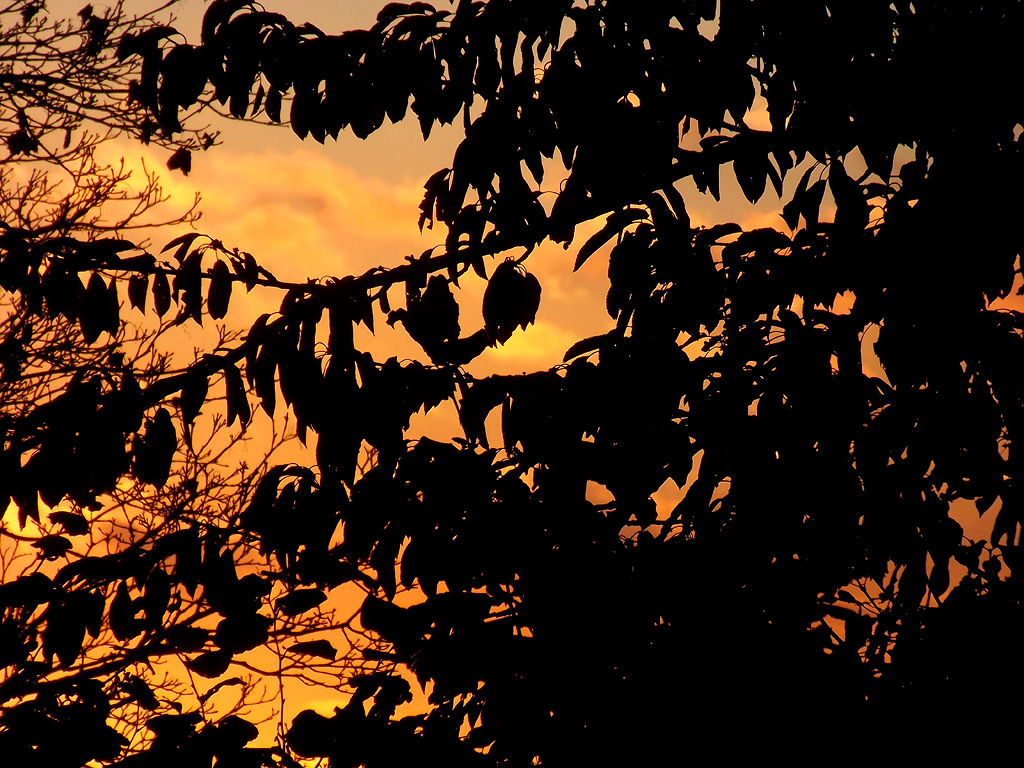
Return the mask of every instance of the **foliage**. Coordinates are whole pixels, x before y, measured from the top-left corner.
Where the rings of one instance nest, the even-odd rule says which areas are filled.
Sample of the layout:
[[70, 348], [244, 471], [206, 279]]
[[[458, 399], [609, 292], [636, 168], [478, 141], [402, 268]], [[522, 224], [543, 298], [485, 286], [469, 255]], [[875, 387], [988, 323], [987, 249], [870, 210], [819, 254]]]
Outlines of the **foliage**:
[[[12, 158], [44, 157], [58, 164], [74, 163], [91, 154], [104, 140], [118, 134], [129, 134], [184, 153], [194, 148], [207, 148], [217, 139], [215, 134], [189, 129], [177, 137], [157, 130], [157, 123], [146, 115], [149, 108], [157, 106], [148, 97], [148, 82], [157, 75], [151, 62], [142, 68], [141, 76], [119, 56], [109, 56], [110, 44], [129, 39], [164, 39], [171, 29], [160, 21], [162, 13], [172, 2], [140, 16], [129, 15], [120, 0], [107, 9], [98, 11], [91, 5], [84, 6], [75, 20], [54, 19], [45, 11], [45, 4], [28, 0], [16, 0], [2, 8], [3, 23], [0, 46], [0, 134]], [[174, 106], [187, 108], [195, 104], [179, 97]]]
[[[1016, 373], [1024, 342], [1024, 316], [1010, 305], [1020, 267], [1020, 114], [1013, 47], [1021, 32], [1021, 3], [620, 2], [459, 2], [452, 13], [422, 3], [386, 5], [373, 29], [332, 36], [236, 0], [216, 0], [207, 11], [200, 46], [187, 47], [139, 36], [118, 47], [128, 60], [163, 62], [144, 103], [169, 135], [200, 82], [235, 118], [262, 116], [321, 142], [347, 128], [362, 137], [412, 111], [424, 132], [462, 116], [467, 133], [448, 168], [427, 179], [420, 225], [445, 225], [445, 247], [398, 266], [335, 280], [287, 286], [215, 241], [181, 240], [176, 264], [104, 250], [105, 265], [153, 282], [160, 308], [200, 322], [204, 279], [209, 313], [222, 313], [229, 282], [286, 289], [279, 314], [261, 317], [242, 341], [144, 389], [133, 406], [137, 415], [180, 392], [177, 418], [155, 416], [130, 453], [135, 464], [168, 423], [183, 437], [208, 396], [207, 377], [224, 375], [232, 414], [247, 416], [246, 380], [270, 417], [281, 393], [303, 437], [316, 436], [316, 466], [273, 468], [232, 523], [270, 559], [264, 578], [295, 590], [282, 605], [297, 612], [344, 582], [366, 591], [357, 626], [382, 643], [360, 655], [373, 673], [348, 676], [351, 702], [332, 717], [302, 711], [286, 732], [292, 754], [343, 765], [669, 762], [687, 745], [761, 751], [764, 741], [822, 749], [865, 723], [910, 746], [952, 706], [981, 707], [994, 742], [1010, 742], [1010, 719], [978, 697], [982, 673], [1002, 690], [1019, 691], [1022, 667], [1012, 639], [1019, 619], [1020, 460], [1014, 448], [1023, 396]], [[600, 230], [576, 250], [576, 268], [609, 250], [607, 309], [615, 329], [572, 346], [561, 366], [524, 375], [474, 377], [467, 366], [490, 344], [502, 343], [537, 316], [541, 287], [526, 269], [545, 239], [573, 247], [576, 229], [603, 217]], [[222, 619], [208, 649], [191, 660], [215, 678], [271, 626], [270, 601], [247, 600], [243, 619], [219, 592], [220, 543], [203, 549], [203, 605]], [[752, 204], [774, 189], [785, 226], [745, 231], [735, 223], [693, 227], [679, 186], [720, 198], [724, 172]], [[156, 738], [139, 763], [206, 753], [230, 763], [216, 727], [184, 713], [178, 720], [149, 722]], [[430, 362], [378, 361], [354, 346], [353, 325], [381, 317], [404, 326]], [[465, 435], [448, 442], [410, 438], [409, 417], [446, 400], [455, 401]], [[488, 276], [482, 329], [464, 336], [451, 284]], [[967, 502], [994, 520], [987, 541], [968, 540], [953, 513]], [[430, 692], [427, 714], [397, 716], [409, 692], [407, 674]], [[551, 204], [537, 190], [556, 155], [569, 174]], [[673, 510], [658, 510], [651, 496], [669, 480], [686, 492]], [[764, 97], [770, 124], [752, 128], [752, 107]], [[197, 520], [196, 534], [218, 542], [222, 528]], [[404, 284], [405, 308], [391, 309], [388, 288]], [[484, 423], [500, 407], [501, 446]], [[613, 500], [595, 505], [586, 495], [596, 482]], [[866, 374], [865, 357], [874, 353], [885, 376]], [[26, 258], [5, 242], [4, 266]], [[177, 595], [189, 585], [176, 560]], [[35, 448], [9, 440], [9, 456]], [[376, 460], [358, 467], [368, 445]]]
[[[113, 761], [174, 742], [190, 723], [205, 723], [203, 748], [225, 753], [251, 742], [257, 727], [241, 717], [263, 702], [278, 700], [284, 678], [336, 685], [360, 663], [350, 658], [358, 633], [347, 647], [313, 639], [281, 646], [280, 637], [296, 639], [325, 628], [348, 631], [329, 605], [318, 611], [308, 592], [290, 596], [258, 575], [266, 561], [253, 538], [240, 535], [237, 520], [285, 435], [272, 433], [266, 454], [249, 466], [232, 458], [233, 448], [248, 437], [226, 430], [236, 418], [248, 423], [251, 413], [242, 383], [227, 377], [226, 395], [210, 393], [209, 402], [228, 399], [228, 418], [210, 412], [197, 428], [176, 432], [171, 414], [195, 421], [208, 393], [208, 381], [172, 364], [168, 338], [185, 319], [200, 319], [195, 256], [173, 269], [123, 237], [128, 233], [151, 234], [166, 226], [196, 223], [196, 202], [176, 218], [154, 218], [155, 208], [168, 200], [155, 174], [147, 171], [138, 185], [124, 165], [106, 166], [96, 155], [105, 142], [127, 131], [165, 146], [177, 156], [211, 142], [214, 136], [194, 130], [148, 137], [144, 106], [128, 98], [135, 67], [116, 58], [115, 47], [124, 34], [152, 35], [161, 12], [131, 19], [119, 5], [97, 16], [90, 7], [79, 14], [81, 24], [52, 20], [35, 4], [17, 3], [0, 10], [0, 131], [10, 151], [0, 166], [0, 511], [0, 748], [5, 760], [63, 766]], [[217, 263], [211, 270], [213, 294], [206, 313], [223, 319], [230, 290]], [[213, 351], [238, 345], [240, 334], [219, 328]], [[125, 294], [132, 307], [155, 309], [159, 322], [140, 321], [122, 301]], [[232, 660], [226, 649], [239, 656], [235, 675], [206, 684]], [[253, 615], [265, 603], [278, 617], [270, 629]], [[240, 258], [249, 287], [260, 271], [250, 256]], [[278, 749], [255, 752], [272, 763], [288, 760]], [[165, 318], [170, 304], [181, 301], [182, 314]], [[175, 397], [148, 395], [162, 385]]]

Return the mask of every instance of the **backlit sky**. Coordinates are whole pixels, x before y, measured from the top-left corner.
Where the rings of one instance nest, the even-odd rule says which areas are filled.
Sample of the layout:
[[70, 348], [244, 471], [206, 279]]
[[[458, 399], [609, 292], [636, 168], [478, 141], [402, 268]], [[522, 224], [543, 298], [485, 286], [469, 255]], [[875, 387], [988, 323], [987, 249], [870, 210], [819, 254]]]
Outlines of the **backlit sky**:
[[[417, 122], [409, 119], [395, 126], [388, 122], [364, 142], [347, 132], [321, 146], [311, 139], [300, 141], [287, 126], [264, 126], [222, 119], [211, 126], [222, 131], [222, 145], [194, 156], [191, 176], [163, 171], [163, 183], [172, 198], [167, 210], [172, 213], [201, 192], [203, 217], [197, 229], [253, 255], [279, 278], [294, 281], [359, 273], [378, 265], [389, 266], [443, 242], [443, 231], [419, 233], [417, 223], [424, 179], [437, 170], [450, 165], [462, 128], [434, 126], [429, 142], [423, 142]], [[576, 250], [603, 221], [578, 228], [575, 242], [568, 252], [548, 241], [525, 264], [542, 281], [543, 295], [536, 325], [516, 333], [505, 346], [488, 350], [467, 368], [476, 376], [537, 370], [561, 363], [564, 352], [577, 340], [605, 332], [613, 325], [605, 310], [608, 245], [576, 273], [571, 272]], [[781, 225], [781, 205], [771, 188], [755, 207], [746, 202], [729, 170], [722, 171], [722, 203], [698, 193], [692, 181], [679, 182], [694, 226], [736, 220], [747, 229]], [[382, 3], [372, 0], [317, 2], [266, 2], [267, 11], [281, 11], [297, 24], [309, 20], [328, 34], [371, 26]], [[357, 343], [381, 361], [390, 356], [424, 359], [423, 353], [402, 330], [390, 330], [378, 313], [375, 338], [362, 329]], [[233, 327], [246, 328], [258, 314], [277, 310], [281, 292], [256, 290], [248, 297], [234, 299], [228, 321]], [[481, 327], [480, 306], [484, 283], [470, 273], [457, 292], [464, 336]], [[413, 425], [441, 440], [461, 433], [452, 404], [447, 403]], [[148, 167], [162, 169], [168, 154], [123, 138], [109, 148], [111, 160], [124, 155], [132, 164], [144, 159]], [[175, 26], [192, 42], [197, 42], [205, 1], [183, 0]], [[557, 190], [565, 173], [559, 161], [547, 163], [544, 190]], [[186, 349], [208, 343], [210, 334], [185, 325]], [[746, 119], [753, 127], [768, 128], [763, 100]], [[680, 492], [672, 486], [656, 499], [670, 510]], [[161, 231], [154, 236], [156, 249], [177, 233]], [[792, 171], [786, 180], [789, 193], [801, 174]], [[683, 139], [684, 145], [697, 145], [695, 129]], [[393, 289], [392, 305], [401, 306], [400, 286]], [[148, 7], [134, 0], [128, 0], [129, 11]], [[255, 428], [267, 417], [257, 410]], [[825, 202], [823, 218], [832, 217]], [[73, 14], [79, 2], [67, 4]]]
[[[437, 169], [448, 166], [462, 133], [457, 127], [434, 128], [430, 142], [423, 142], [415, 119], [395, 126], [388, 123], [364, 142], [347, 133], [321, 147], [311, 139], [302, 142], [286, 127], [266, 127], [223, 120], [212, 127], [222, 131], [223, 144], [194, 157], [191, 176], [162, 171], [164, 186], [172, 197], [166, 212], [174, 214], [201, 192], [203, 217], [197, 229], [252, 254], [280, 279], [293, 280], [358, 274], [375, 265], [388, 266], [443, 242], [443, 232], [418, 232], [417, 221], [423, 181]], [[524, 372], [556, 365], [573, 341], [606, 331], [612, 324], [604, 309], [607, 248], [592, 258], [577, 275], [570, 271], [578, 246], [601, 224], [579, 228], [574, 246], [567, 252], [547, 242], [525, 264], [540, 278], [544, 290], [537, 325], [516, 333], [506, 346], [487, 351], [468, 368], [475, 375]], [[695, 226], [734, 220], [748, 229], [764, 226], [781, 227], [781, 204], [770, 188], [756, 207], [745, 202], [728, 170], [722, 172], [722, 204], [698, 193], [690, 180], [679, 184]], [[283, 12], [295, 23], [310, 21], [329, 34], [372, 25], [382, 0], [265, 2], [267, 10]], [[389, 329], [378, 314], [376, 338], [364, 333], [359, 343], [379, 360], [392, 356], [423, 359], [422, 353], [403, 332]], [[279, 291], [255, 292], [248, 299], [236, 301], [228, 320], [234, 327], [246, 327], [260, 312], [273, 312], [282, 300]], [[163, 169], [167, 154], [122, 138], [105, 149], [113, 161], [123, 155], [130, 164]], [[464, 335], [480, 327], [479, 307], [484, 283], [468, 274], [458, 294]], [[206, 3], [201, 0], [183, 0], [178, 7], [178, 29], [195, 43]], [[417, 425], [447, 437], [460, 433], [450, 404]], [[49, 2], [51, 15], [73, 16], [85, 0]], [[752, 127], [768, 127], [762, 101], [747, 120]], [[670, 508], [680, 493], [674, 486], [658, 494], [659, 506]], [[544, 189], [558, 188], [560, 165], [549, 164]], [[198, 346], [210, 336], [187, 326], [183, 329]], [[156, 4], [126, 0], [128, 12], [140, 12]], [[160, 232], [154, 236], [156, 249], [178, 232]], [[801, 174], [790, 172], [785, 189], [790, 194]], [[867, 353], [868, 375], [883, 375]], [[327, 698], [317, 702], [328, 715], [336, 700]], [[391, 302], [398, 307], [402, 301], [397, 288]], [[832, 216], [827, 203], [821, 212], [826, 220]], [[255, 420], [267, 418], [258, 411]]]
[[[222, 131], [223, 144], [193, 158], [193, 172], [188, 178], [164, 172], [162, 181], [172, 196], [171, 208], [191, 200], [195, 190], [203, 194], [201, 230], [250, 253], [280, 278], [296, 280], [359, 273], [373, 266], [399, 264], [403, 257], [443, 243], [443, 232], [420, 234], [416, 226], [423, 181], [437, 169], [449, 166], [462, 128], [435, 126], [429, 142], [424, 143], [415, 120], [385, 125], [364, 142], [347, 133], [321, 147], [311, 139], [301, 142], [288, 127], [252, 125], [224, 120], [212, 126]], [[595, 256], [577, 276], [570, 273], [575, 251], [590, 232], [582, 226], [569, 253], [547, 242], [526, 264], [541, 279], [544, 289], [537, 325], [515, 335], [504, 348], [487, 351], [470, 369], [475, 373], [515, 373], [556, 364], [573, 341], [608, 330], [611, 323], [604, 310], [607, 260]], [[690, 181], [680, 184], [695, 224], [734, 220], [750, 227], [776, 224], [781, 207], [771, 191], [755, 208], [746, 204], [728, 173], [723, 173], [723, 204], [698, 194]], [[296, 23], [309, 20], [329, 34], [372, 25], [381, 3], [371, 0], [347, 2], [303, 2], [266, 2], [267, 10], [283, 12]], [[484, 284], [473, 278], [464, 281], [460, 297], [464, 334], [479, 328], [479, 302]], [[400, 333], [390, 334], [378, 327], [380, 339], [367, 346], [378, 358], [391, 354], [417, 356], [417, 348]], [[200, 0], [183, 0], [176, 26], [194, 42], [206, 4]], [[228, 318], [240, 324], [276, 307], [281, 297], [269, 293], [249, 300], [243, 314], [234, 313]], [[162, 168], [165, 156], [123, 140], [111, 149], [135, 162], [144, 155], [150, 168]], [[549, 164], [544, 189], [555, 190], [564, 173], [557, 162]], [[129, 0], [128, 9], [146, 7]], [[799, 175], [791, 174], [789, 181], [794, 186]]]

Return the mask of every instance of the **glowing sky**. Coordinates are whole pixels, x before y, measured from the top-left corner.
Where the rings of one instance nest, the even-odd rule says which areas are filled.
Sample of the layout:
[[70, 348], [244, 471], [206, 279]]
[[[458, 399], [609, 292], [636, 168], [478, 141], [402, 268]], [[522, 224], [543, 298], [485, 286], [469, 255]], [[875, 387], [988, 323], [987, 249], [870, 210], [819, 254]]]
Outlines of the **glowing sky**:
[[[172, 198], [167, 211], [173, 214], [200, 192], [204, 217], [197, 227], [231, 246], [250, 252], [281, 279], [292, 280], [358, 274], [376, 265], [394, 265], [443, 241], [443, 232], [418, 232], [417, 221], [423, 181], [435, 170], [448, 166], [461, 135], [459, 128], [434, 128], [430, 142], [424, 143], [414, 119], [394, 126], [388, 123], [364, 142], [347, 133], [323, 146], [298, 140], [288, 127], [265, 127], [218, 120], [212, 127], [222, 131], [223, 144], [195, 157], [191, 176], [162, 171], [164, 185]], [[543, 283], [543, 296], [536, 326], [516, 333], [506, 346], [486, 351], [469, 369], [476, 375], [525, 372], [558, 364], [567, 348], [578, 339], [605, 332], [612, 324], [604, 309], [608, 247], [589, 260], [578, 274], [571, 271], [576, 249], [601, 222], [579, 228], [574, 246], [567, 252], [547, 242], [525, 264]], [[735, 220], [748, 229], [765, 226], [781, 227], [781, 203], [770, 189], [755, 207], [745, 202], [729, 170], [722, 170], [722, 203], [699, 194], [690, 180], [680, 183], [694, 226]], [[371, 26], [382, 0], [320, 1], [265, 2], [267, 10], [284, 12], [294, 22], [310, 21], [328, 33]], [[363, 331], [358, 343], [380, 361], [389, 356], [424, 358], [404, 332], [389, 329], [378, 315], [376, 338]], [[244, 328], [260, 313], [274, 311], [282, 299], [279, 291], [255, 291], [248, 298], [236, 300], [227, 323]], [[111, 160], [123, 156], [131, 163], [162, 169], [168, 154], [123, 138], [103, 149]], [[462, 309], [462, 329], [466, 335], [480, 327], [479, 307], [484, 282], [469, 275], [457, 295]], [[185, 0], [178, 7], [178, 28], [196, 43], [205, 1]], [[453, 410], [449, 405], [417, 424], [419, 428], [459, 434]], [[86, 0], [50, 2], [51, 14], [72, 16]], [[765, 128], [765, 105], [760, 101], [747, 122], [753, 127]], [[659, 506], [672, 504], [679, 490], [668, 487], [657, 498]], [[198, 345], [209, 335], [187, 325], [182, 331]], [[870, 354], [865, 357], [868, 375], [882, 375]], [[157, 249], [178, 232], [161, 232], [154, 236]], [[552, 172], [545, 181], [545, 189], [557, 189], [559, 176]], [[791, 171], [785, 189], [790, 194], [801, 174]], [[151, 4], [128, 0], [128, 11], [147, 9]], [[828, 197], [821, 218], [832, 218]], [[335, 699], [320, 701], [328, 713]], [[693, 133], [683, 141], [690, 147], [696, 138]], [[402, 304], [396, 288], [393, 303]]]

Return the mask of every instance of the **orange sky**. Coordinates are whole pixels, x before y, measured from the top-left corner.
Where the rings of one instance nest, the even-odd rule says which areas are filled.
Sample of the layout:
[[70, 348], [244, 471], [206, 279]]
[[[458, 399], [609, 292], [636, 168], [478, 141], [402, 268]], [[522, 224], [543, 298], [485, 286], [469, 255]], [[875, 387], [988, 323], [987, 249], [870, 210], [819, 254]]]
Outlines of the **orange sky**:
[[[461, 134], [457, 128], [434, 129], [430, 142], [424, 144], [414, 119], [395, 127], [388, 123], [364, 142], [347, 133], [323, 146], [298, 140], [287, 127], [265, 127], [226, 123], [214, 126], [223, 131], [223, 145], [194, 157], [191, 176], [162, 171], [164, 186], [171, 195], [171, 214], [200, 191], [204, 216], [198, 228], [231, 246], [252, 252], [259, 262], [282, 279], [301, 281], [309, 278], [358, 274], [373, 266], [399, 264], [405, 255], [417, 254], [444, 241], [443, 232], [418, 232], [417, 221], [423, 181], [436, 169], [448, 166]], [[515, 334], [506, 346], [489, 350], [467, 368], [475, 375], [524, 372], [559, 364], [566, 349], [577, 339], [605, 332], [612, 324], [604, 309], [608, 247], [590, 259], [578, 274], [571, 271], [576, 249], [602, 222], [580, 227], [573, 247], [567, 252], [548, 242], [532, 255], [525, 266], [542, 280], [543, 295], [536, 325]], [[770, 187], [756, 207], [746, 202], [729, 170], [722, 170], [722, 203], [699, 194], [690, 180], [680, 183], [694, 226], [735, 220], [748, 229], [766, 226], [781, 227], [781, 204]], [[319, 2], [293, 0], [264, 3], [268, 10], [280, 10], [297, 23], [308, 19], [329, 33], [371, 25], [382, 1]], [[378, 314], [376, 339], [364, 333], [360, 343], [380, 361], [390, 356], [423, 358], [421, 350], [400, 330], [390, 330]], [[228, 324], [244, 328], [260, 313], [274, 311], [282, 299], [279, 291], [257, 291], [243, 300], [234, 298]], [[462, 310], [463, 333], [470, 333], [481, 325], [479, 309], [484, 283], [470, 274], [457, 294]], [[163, 168], [167, 153], [121, 139], [103, 150], [137, 164], [144, 157], [149, 168]], [[448, 404], [417, 425], [443, 438], [460, 433], [452, 406]], [[200, 0], [184, 0], [180, 27], [194, 43], [205, 3]], [[302, 703], [328, 712], [343, 697], [319, 692]], [[182, 348], [208, 343], [210, 336], [187, 323]], [[672, 485], [656, 495], [660, 508], [668, 510], [681, 493]], [[753, 128], [767, 127], [763, 100], [748, 121]], [[84, 1], [49, 3], [52, 14], [69, 8], [72, 15]], [[559, 166], [549, 164], [545, 188], [557, 188]], [[882, 373], [870, 354], [865, 356], [869, 376]], [[801, 173], [794, 171], [786, 178], [786, 192], [791, 193]], [[160, 232], [154, 245], [157, 250], [176, 233]], [[256, 410], [254, 429], [267, 416]], [[828, 197], [821, 218], [831, 219]], [[128, 0], [128, 10], [147, 6]], [[303, 707], [292, 702], [289, 717]], [[696, 130], [683, 143], [695, 143]], [[402, 301], [395, 290], [394, 305]]]

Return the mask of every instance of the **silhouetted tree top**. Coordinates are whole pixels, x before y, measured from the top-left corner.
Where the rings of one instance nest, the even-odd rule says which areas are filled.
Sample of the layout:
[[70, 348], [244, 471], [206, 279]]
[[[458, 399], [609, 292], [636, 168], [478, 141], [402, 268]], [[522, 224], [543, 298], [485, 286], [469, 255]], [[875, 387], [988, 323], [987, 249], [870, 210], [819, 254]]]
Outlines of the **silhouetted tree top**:
[[[665, 763], [727, 743], [752, 756], [769, 739], [784, 749], [832, 747], [845, 724], [882, 723], [894, 744], [928, 751], [921, 734], [946, 721], [950, 701], [975, 706], [979, 674], [1018, 691], [1020, 459], [1014, 446], [1022, 411], [1019, 229], [1022, 107], [1014, 50], [1022, 31], [1021, 4], [702, 2], [461, 2], [442, 12], [425, 3], [386, 5], [373, 28], [334, 36], [236, 0], [216, 0], [206, 13], [199, 45], [178, 44], [171, 33], [121, 38], [123, 60], [149, 62], [143, 102], [166, 134], [174, 135], [185, 98], [205, 93], [239, 118], [287, 121], [299, 138], [370, 134], [388, 120], [417, 119], [424, 133], [461, 117], [466, 133], [450, 165], [427, 179], [420, 225], [445, 227], [445, 245], [392, 266], [300, 285], [280, 282], [246, 256], [200, 236], [175, 240], [177, 259], [111, 253], [105, 266], [153, 289], [161, 316], [175, 302], [181, 322], [221, 316], [235, 284], [285, 291], [279, 312], [259, 318], [242, 343], [207, 355], [186, 372], [141, 389], [132, 407], [182, 435], [208, 398], [207, 377], [224, 376], [228, 417], [251, 418], [246, 382], [267, 414], [294, 412], [300, 437], [316, 440], [316, 465], [269, 470], [233, 525], [269, 559], [263, 579], [319, 597], [346, 583], [366, 592], [357, 625], [379, 643], [361, 653], [373, 671], [349, 677], [350, 703], [329, 718], [307, 709], [292, 720], [285, 744], [294, 756], [345, 765], [551, 765]], [[528, 268], [548, 238], [573, 250], [577, 270], [587, 259], [608, 258], [610, 332], [572, 345], [561, 366], [516, 376], [473, 376], [471, 361], [535, 320], [543, 288]], [[724, 175], [753, 204], [767, 194], [780, 197], [781, 225], [749, 231], [732, 222], [693, 227], [687, 209], [688, 186], [719, 199]], [[354, 325], [401, 324], [430, 361], [381, 361], [355, 347]], [[186, 712], [137, 761], [158, 764], [167, 754], [214, 756], [214, 731]], [[449, 399], [456, 404], [464, 434], [446, 443], [409, 434], [409, 417]], [[453, 283], [486, 278], [482, 329], [463, 329]], [[220, 544], [203, 552], [211, 610], [231, 622], [230, 606], [216, 601]], [[409, 700], [409, 676], [430, 693], [428, 713], [398, 717], [396, 707]], [[995, 741], [1011, 740], [1012, 711], [988, 707], [982, 716]], [[987, 539], [968, 538], [959, 520], [969, 502], [992, 523]], [[239, 649], [226, 629], [200, 657], [229, 665]], [[246, 602], [249, 640], [271, 621], [270, 601]], [[659, 509], [651, 496], [669, 480], [685, 492], [673, 510]], [[538, 193], [556, 155], [567, 172], [556, 196]], [[770, 125], [753, 128], [750, 110], [764, 96]], [[133, 451], [137, 479], [145, 460], [150, 427]], [[597, 234], [580, 244], [575, 228], [604, 217]], [[500, 408], [500, 443], [484, 422]], [[864, 358], [875, 354], [885, 375], [872, 376]], [[607, 503], [587, 498], [595, 483], [608, 491]], [[176, 416], [155, 409], [179, 394]], [[249, 751], [253, 764], [285, 758]], [[36, 447], [8, 439], [10, 455]]]
[[[321, 598], [261, 578], [259, 542], [240, 536], [237, 520], [284, 438], [272, 432], [266, 451], [240, 464], [230, 451], [246, 436], [225, 426], [251, 417], [241, 380], [228, 380], [231, 420], [208, 410], [198, 429], [176, 429], [174, 419], [197, 420], [210, 383], [171, 361], [167, 336], [179, 323], [168, 307], [189, 301], [183, 320], [201, 318], [197, 286], [123, 237], [143, 228], [148, 234], [198, 219], [195, 203], [163, 219], [155, 209], [167, 199], [155, 174], [133, 179], [124, 164], [105, 165], [96, 155], [106, 141], [146, 125], [145, 110], [128, 91], [136, 66], [117, 61], [114, 46], [126, 30], [145, 35], [158, 26], [155, 14], [129, 18], [120, 6], [100, 12], [85, 7], [74, 22], [54, 21], [37, 4], [17, 3], [0, 8], [0, 131], [9, 155], [0, 162], [0, 518], [0, 750], [6, 762], [66, 766], [117, 762], [157, 745], [162, 751], [186, 722], [203, 723], [203, 748], [221, 752], [240, 749], [255, 737], [257, 727], [239, 716], [265, 721], [272, 710], [265, 681], [294, 679], [337, 686], [361, 668], [351, 644], [361, 641]], [[214, 138], [191, 131], [151, 138], [176, 154]], [[213, 267], [216, 287], [204, 314], [220, 320], [226, 311], [222, 268]], [[176, 396], [147, 402], [142, 393], [166, 379], [185, 377], [190, 386], [167, 390]], [[162, 320], [138, 323], [121, 300], [153, 308]], [[214, 349], [236, 347], [241, 333], [220, 329], [211, 345]], [[290, 760], [283, 750], [269, 747], [256, 753], [272, 763]], [[331, 642], [301, 637], [329, 627], [341, 634]], [[217, 379], [210, 403], [225, 399], [222, 379]], [[276, 612], [272, 622], [255, 614], [264, 605]]]
[[[0, 136], [10, 153], [6, 163], [35, 159], [54, 163], [75, 164], [108, 137], [127, 133], [171, 149], [206, 148], [216, 140], [216, 135], [175, 125], [177, 136], [157, 131], [157, 123], [146, 112], [159, 106], [148, 98], [148, 83], [158, 75], [151, 60], [139, 68], [115, 55], [113, 46], [122, 38], [163, 39], [171, 33], [165, 22], [175, 20], [165, 12], [175, 3], [170, 2], [143, 14], [131, 15], [120, 1], [107, 8], [82, 7], [75, 19], [56, 19], [47, 12], [44, 3], [17, 0], [0, 9], [4, 21], [0, 39]], [[202, 87], [194, 93], [180, 94], [174, 105], [175, 110], [193, 107], [201, 95]]]

